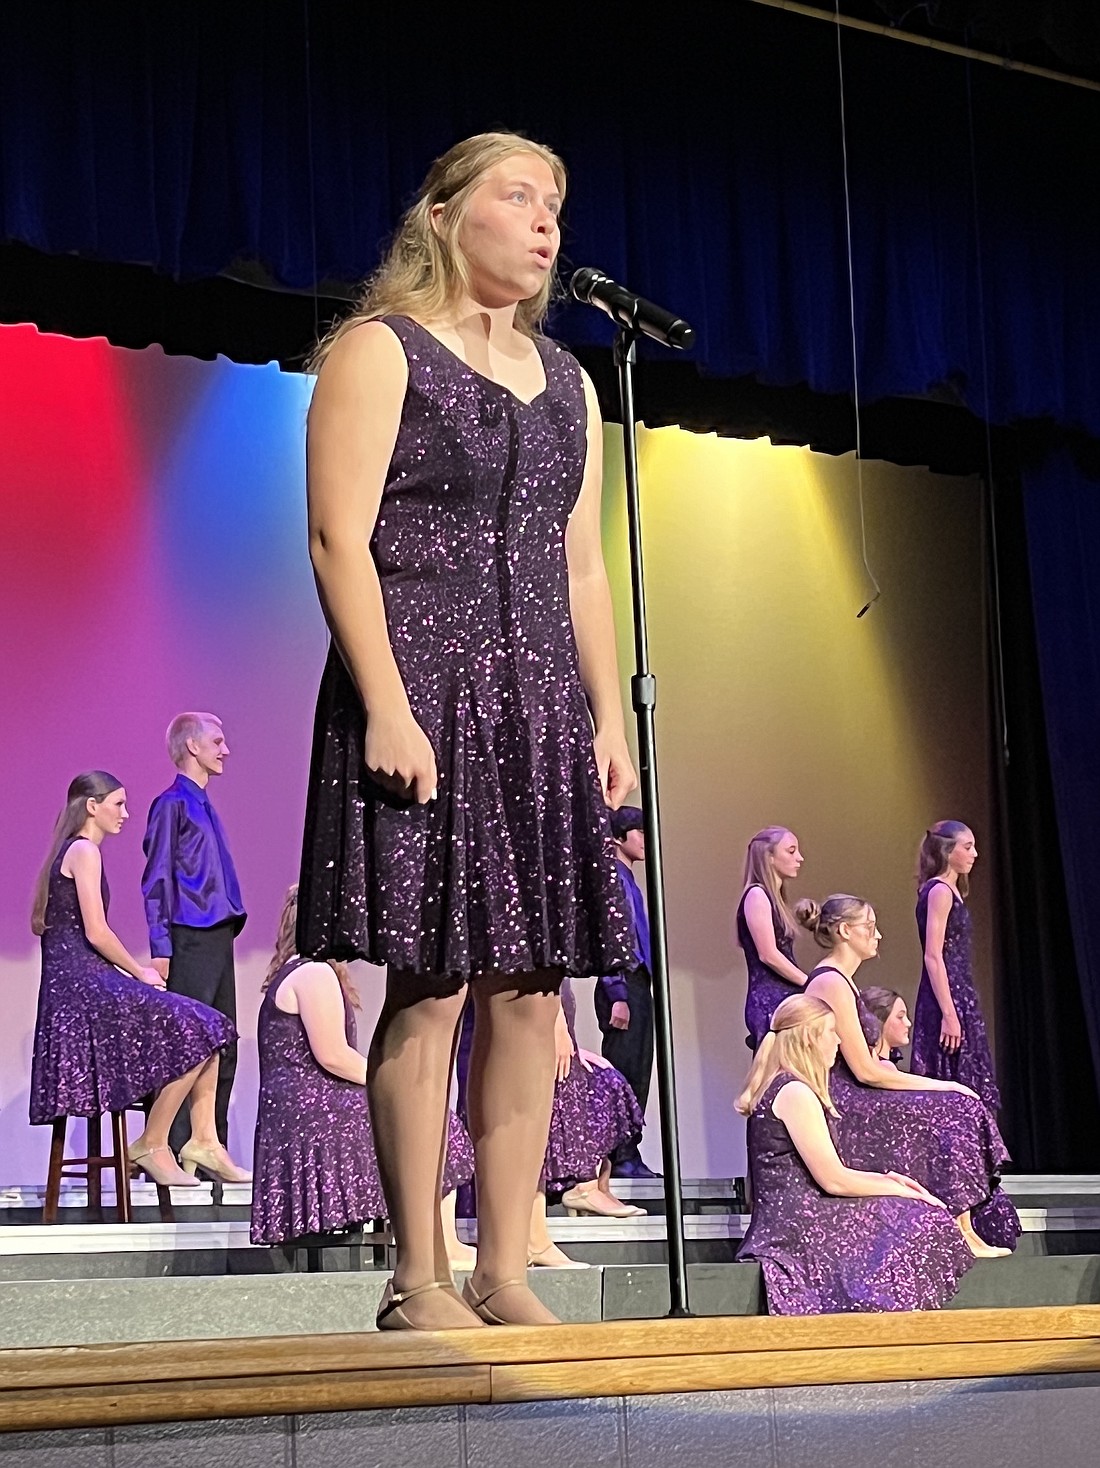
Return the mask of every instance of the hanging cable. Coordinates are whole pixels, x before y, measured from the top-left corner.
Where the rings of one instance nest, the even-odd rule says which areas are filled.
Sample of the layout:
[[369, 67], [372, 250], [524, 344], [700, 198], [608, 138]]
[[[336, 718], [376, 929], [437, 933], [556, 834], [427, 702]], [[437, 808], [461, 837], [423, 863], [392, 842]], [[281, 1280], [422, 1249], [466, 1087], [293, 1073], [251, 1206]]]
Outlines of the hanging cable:
[[845, 214], [853, 384], [853, 396], [855, 416], [855, 449], [862, 561], [865, 572], [874, 589], [873, 594], [857, 613], [857, 619], [862, 618], [882, 595], [881, 587], [870, 565], [868, 557], [863, 474], [862, 431], [860, 402], [853, 253], [853, 245], [842, 45], [839, 0], [836, 0], [837, 25], [836, 30]]

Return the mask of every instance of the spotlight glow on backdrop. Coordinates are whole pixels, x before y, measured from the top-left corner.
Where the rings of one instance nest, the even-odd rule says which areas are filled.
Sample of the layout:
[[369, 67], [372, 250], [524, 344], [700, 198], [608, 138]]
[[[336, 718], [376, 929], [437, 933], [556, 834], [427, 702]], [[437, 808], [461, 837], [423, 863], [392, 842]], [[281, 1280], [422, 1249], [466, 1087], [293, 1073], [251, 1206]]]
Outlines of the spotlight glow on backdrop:
[[[38, 967], [27, 919], [30, 890], [67, 782], [79, 769], [103, 766], [125, 781], [133, 820], [105, 849], [115, 928], [134, 950], [143, 948], [140, 841], [149, 802], [173, 775], [162, 748], [168, 718], [188, 706], [222, 715], [233, 754], [213, 793], [230, 835], [250, 916], [237, 948], [242, 1047], [232, 1119], [235, 1153], [248, 1156], [255, 1109], [254, 1014], [282, 894], [296, 875], [313, 702], [327, 643], [306, 554], [303, 437], [312, 380], [267, 368], [198, 361], [42, 335], [30, 327], [0, 327], [0, 417], [5, 445], [0, 590], [6, 635], [3, 746], [8, 765], [0, 850], [0, 992], [7, 1020], [0, 1041], [0, 1186], [44, 1180], [49, 1136], [25, 1122]], [[728, 942], [745, 840], [758, 826], [779, 820], [797, 829], [807, 857], [799, 891], [860, 891], [875, 902], [886, 939], [874, 977], [913, 994], [920, 968], [912, 918], [914, 845], [929, 819], [959, 814], [983, 833], [989, 827], [980, 486], [879, 463], [864, 466], [872, 558], [886, 593], [866, 619], [854, 619], [864, 600], [853, 461], [666, 429], [641, 434], [652, 662], [659, 679], [658, 727], [685, 1176], [727, 1176], [743, 1169], [742, 1129], [728, 1108], [745, 1066], [742, 964]], [[609, 428], [605, 531], [626, 693], [631, 644], [619, 430]], [[990, 874], [978, 875], [975, 906], [978, 970], [988, 978]], [[378, 974], [360, 972], [365, 1040], [381, 997]], [[585, 983], [577, 983], [582, 1044], [597, 1041]]]

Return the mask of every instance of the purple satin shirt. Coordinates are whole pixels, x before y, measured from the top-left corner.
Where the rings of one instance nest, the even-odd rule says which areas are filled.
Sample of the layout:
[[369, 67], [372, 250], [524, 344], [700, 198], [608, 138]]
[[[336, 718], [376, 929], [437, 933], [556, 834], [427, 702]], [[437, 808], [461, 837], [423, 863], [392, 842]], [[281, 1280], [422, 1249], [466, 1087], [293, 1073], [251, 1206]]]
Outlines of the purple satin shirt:
[[246, 920], [238, 880], [222, 826], [205, 790], [180, 773], [169, 789], [155, 799], [150, 809], [143, 849], [147, 858], [142, 883], [152, 956], [169, 958], [172, 954], [171, 925], [206, 928], [232, 920], [238, 933]]
[[[650, 941], [648, 918], [642, 893], [629, 865], [618, 860], [619, 875], [629, 906], [633, 922], [636, 969], [643, 968], [651, 974]], [[601, 977], [600, 981], [612, 1003], [628, 1001], [628, 994], [625, 974], [615, 974]]]

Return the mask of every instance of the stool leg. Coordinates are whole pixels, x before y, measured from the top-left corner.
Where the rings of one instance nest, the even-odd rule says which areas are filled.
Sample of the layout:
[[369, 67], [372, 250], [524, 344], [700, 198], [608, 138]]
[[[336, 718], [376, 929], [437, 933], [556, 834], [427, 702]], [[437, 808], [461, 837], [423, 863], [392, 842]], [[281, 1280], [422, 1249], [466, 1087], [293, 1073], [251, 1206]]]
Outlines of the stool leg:
[[102, 1159], [102, 1148], [101, 1115], [86, 1118], [87, 1140], [86, 1147], [87, 1167], [87, 1193], [89, 1210], [97, 1214], [100, 1222], [103, 1222], [101, 1170], [97, 1163]]
[[67, 1125], [67, 1117], [54, 1119], [52, 1126], [52, 1136], [45, 1199], [43, 1211], [43, 1222], [47, 1224], [56, 1223]]
[[[170, 1223], [175, 1221], [170, 1188], [158, 1183], [156, 1188], [160, 1221]], [[140, 1104], [146, 1123], [148, 1122], [149, 1113], [155, 1098], [153, 1093], [143, 1098]]]
[[113, 1170], [115, 1175], [116, 1201], [120, 1222], [125, 1224], [132, 1222], [132, 1206], [130, 1190], [130, 1172], [127, 1154], [127, 1139], [124, 1113], [120, 1111], [112, 1111], [111, 1116], [113, 1155]]

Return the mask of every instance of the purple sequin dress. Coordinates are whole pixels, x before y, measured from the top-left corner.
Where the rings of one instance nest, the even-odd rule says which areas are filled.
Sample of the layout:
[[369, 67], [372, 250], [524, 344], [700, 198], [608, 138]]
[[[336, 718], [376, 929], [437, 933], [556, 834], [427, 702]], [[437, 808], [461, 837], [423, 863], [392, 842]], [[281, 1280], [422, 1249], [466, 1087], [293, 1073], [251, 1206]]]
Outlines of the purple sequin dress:
[[[91, 945], [85, 934], [75, 881], [61, 873], [61, 864], [72, 842], [65, 842], [50, 869], [45, 931], [41, 938], [42, 970], [34, 1043], [29, 1110], [31, 1124], [45, 1124], [64, 1116], [91, 1116], [138, 1106], [146, 1096], [197, 1066], [237, 1036], [230, 1019], [195, 1000], [156, 989], [118, 970]], [[100, 881], [105, 914], [109, 910], [110, 895], [105, 872]]]
[[[742, 897], [736, 912], [736, 930], [738, 942], [745, 955], [748, 979], [745, 1009], [745, 1020], [748, 1031], [747, 1043], [754, 1052], [769, 1029], [774, 1011], [783, 1000], [799, 992], [798, 988], [778, 976], [760, 957], [745, 916], [745, 901], [751, 886]], [[758, 887], [769, 900], [777, 948], [789, 961], [794, 962], [794, 940], [786, 931], [774, 903], [764, 887]]]
[[[839, 1053], [830, 1078], [830, 1091], [840, 1120], [836, 1123], [838, 1149], [847, 1166], [874, 1171], [896, 1171], [912, 1177], [945, 1203], [953, 1218], [971, 1209], [975, 1230], [987, 1242], [1013, 1248], [1021, 1230], [1015, 1208], [999, 1187], [1000, 1172], [1009, 1156], [993, 1116], [980, 1100], [956, 1092], [887, 1090], [860, 1083]], [[862, 1029], [869, 1048], [878, 1042], [881, 1026], [849, 979]], [[812, 984], [819, 974], [840, 972], [828, 964], [813, 969], [806, 991], [825, 998]]]
[[996, 1111], [1001, 1105], [986, 1029], [972, 976], [971, 961], [971, 916], [962, 898], [947, 884], [935, 878], [921, 886], [915, 911], [922, 952], [926, 941], [928, 896], [936, 884], [944, 885], [953, 897], [944, 935], [943, 952], [951, 996], [962, 1027], [962, 1046], [951, 1054], [940, 1046], [941, 1012], [927, 970], [923, 968], [914, 1011], [911, 1058], [911, 1073], [960, 1082], [974, 1090], [991, 1110]]
[[[754, 1197], [751, 1223], [738, 1257], [761, 1262], [770, 1313], [794, 1315], [848, 1312], [904, 1311], [941, 1308], [955, 1295], [961, 1277], [975, 1259], [949, 1213], [919, 1200], [891, 1196], [851, 1198], [830, 1196], [817, 1185], [772, 1106], [779, 1092], [795, 1078], [781, 1071], [766, 1088], [748, 1119], [748, 1150]], [[835, 1119], [826, 1118], [843, 1161], [857, 1167], [839, 1146]]]
[[[624, 1076], [613, 1067], [585, 1069], [575, 1054], [566, 1078], [555, 1083], [549, 1138], [543, 1166], [547, 1189], [558, 1192], [595, 1178], [603, 1161], [621, 1145], [640, 1142], [644, 1121], [636, 1096]], [[562, 989], [562, 1002], [571, 1038], [576, 1048], [574, 1025], [575, 1001], [567, 980]]]
[[[257, 1025], [260, 1088], [255, 1137], [250, 1238], [254, 1244], [278, 1244], [309, 1234], [335, 1231], [388, 1215], [375, 1153], [365, 1087], [329, 1072], [315, 1059], [300, 1017], [279, 1009], [274, 999], [285, 978], [307, 960], [294, 957], [277, 972], [264, 994]], [[452, 1112], [442, 1191], [448, 1193], [473, 1176], [473, 1152], [467, 1132]], [[346, 1042], [356, 1045], [356, 1019], [347, 995], [343, 994]]]
[[391, 799], [368, 777], [363, 764], [364, 712], [336, 647], [331, 648], [318, 699], [300, 882], [298, 942], [300, 952], [368, 961], [451, 980], [487, 972], [516, 973], [547, 969], [582, 975], [605, 974], [634, 966], [633, 938], [598, 778], [570, 611], [564, 532], [582, 484], [586, 452], [586, 404], [580, 367], [570, 355], [546, 339], [537, 343], [546, 375], [546, 389], [529, 403], [472, 369], [421, 326], [404, 317], [386, 318], [405, 349], [409, 376], [399, 429], [371, 545], [385, 607], [390, 641], [414, 716], [432, 744], [438, 764], [438, 798], [422, 806]]

